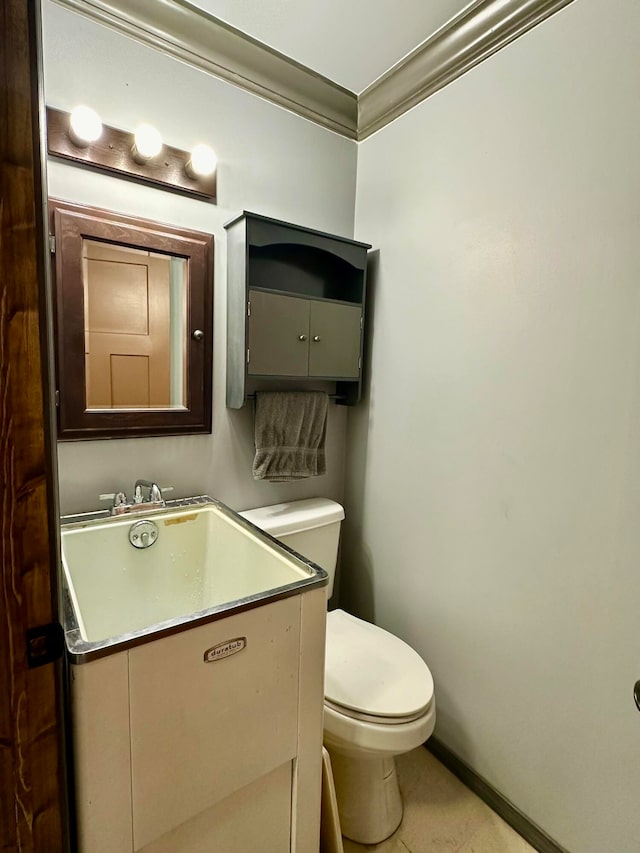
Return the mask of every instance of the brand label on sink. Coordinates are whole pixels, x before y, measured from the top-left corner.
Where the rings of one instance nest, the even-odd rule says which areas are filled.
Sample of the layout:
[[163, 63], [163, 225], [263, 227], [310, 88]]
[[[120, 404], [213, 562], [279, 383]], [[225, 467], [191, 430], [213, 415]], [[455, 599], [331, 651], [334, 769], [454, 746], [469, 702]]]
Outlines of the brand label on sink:
[[245, 637], [238, 637], [216, 645], [208, 649], [204, 653], [204, 662], [214, 662], [226, 658], [239, 652], [245, 649], [247, 642]]

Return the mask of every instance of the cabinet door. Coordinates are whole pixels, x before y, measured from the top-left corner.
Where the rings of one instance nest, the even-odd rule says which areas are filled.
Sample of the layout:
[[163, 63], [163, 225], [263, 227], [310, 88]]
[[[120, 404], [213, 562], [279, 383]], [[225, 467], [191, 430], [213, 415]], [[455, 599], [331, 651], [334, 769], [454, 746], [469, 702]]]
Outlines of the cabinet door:
[[[292, 597], [133, 648], [129, 652], [131, 751], [134, 850], [139, 850], [274, 769], [290, 761], [296, 756], [300, 641], [300, 596]], [[238, 654], [205, 663], [205, 651], [217, 645], [243, 636], [247, 646]]]
[[309, 376], [339, 378], [358, 378], [360, 370], [359, 366], [361, 331], [361, 306], [327, 302], [311, 301], [309, 360]]
[[307, 376], [308, 370], [309, 300], [258, 291], [250, 291], [249, 344], [249, 352], [248, 375], [298, 376]]
[[[138, 853], [229, 853], [290, 853], [291, 840], [292, 762], [287, 762], [219, 802], [142, 848]], [[237, 760], [243, 760], [240, 753]], [[111, 846], [110, 851], [117, 849]]]

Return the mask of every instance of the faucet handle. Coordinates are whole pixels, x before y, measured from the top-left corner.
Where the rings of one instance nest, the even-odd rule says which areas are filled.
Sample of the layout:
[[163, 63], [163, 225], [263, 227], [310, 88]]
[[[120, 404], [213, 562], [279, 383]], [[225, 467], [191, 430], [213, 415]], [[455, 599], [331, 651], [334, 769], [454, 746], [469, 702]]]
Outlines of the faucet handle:
[[[135, 482], [133, 500], [134, 504], [140, 504], [145, 502], [152, 503], [163, 503], [162, 491], [156, 482], [140, 479]], [[148, 489], [148, 496], [146, 501], [144, 500], [143, 489]]]
[[98, 495], [100, 501], [112, 501], [112, 506], [119, 506], [127, 504], [127, 497], [125, 493], [121, 491], [115, 493], [107, 493]]
[[115, 493], [99, 494], [100, 501], [111, 500], [111, 515], [117, 515], [129, 510], [129, 507], [127, 497], [125, 493], [121, 491]]

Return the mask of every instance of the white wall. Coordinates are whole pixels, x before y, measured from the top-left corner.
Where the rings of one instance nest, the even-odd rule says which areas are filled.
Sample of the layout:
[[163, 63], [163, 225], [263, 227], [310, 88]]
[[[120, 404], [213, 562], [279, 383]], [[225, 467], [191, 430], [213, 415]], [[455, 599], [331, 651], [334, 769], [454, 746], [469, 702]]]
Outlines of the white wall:
[[97, 109], [106, 124], [132, 130], [143, 119], [157, 126], [169, 145], [187, 149], [200, 140], [213, 145], [219, 157], [217, 206], [56, 162], [49, 162], [49, 195], [215, 234], [215, 266], [213, 435], [204, 436], [61, 443], [59, 447], [60, 496], [62, 513], [96, 508], [98, 493], [131, 488], [135, 478], [144, 477], [175, 487], [174, 497], [208, 492], [238, 509], [294, 498], [323, 495], [342, 500], [346, 413], [343, 407], [330, 405], [327, 441], [328, 475], [287, 486], [253, 482], [251, 471], [253, 455], [253, 406], [237, 412], [225, 409], [226, 285], [226, 251], [223, 223], [245, 209], [346, 236], [353, 236], [356, 154], [355, 144], [286, 111], [50, 3], [44, 4], [45, 87], [47, 104], [64, 110], [85, 102]]
[[640, 16], [636, 0], [579, 0], [359, 146], [355, 236], [378, 246], [368, 403], [349, 413], [347, 512], [343, 593], [349, 605], [407, 639], [425, 657], [434, 674], [439, 715], [436, 735], [572, 853], [636, 853], [640, 848], [640, 717], [633, 704], [632, 685], [640, 674], [640, 122], [638, 95]]

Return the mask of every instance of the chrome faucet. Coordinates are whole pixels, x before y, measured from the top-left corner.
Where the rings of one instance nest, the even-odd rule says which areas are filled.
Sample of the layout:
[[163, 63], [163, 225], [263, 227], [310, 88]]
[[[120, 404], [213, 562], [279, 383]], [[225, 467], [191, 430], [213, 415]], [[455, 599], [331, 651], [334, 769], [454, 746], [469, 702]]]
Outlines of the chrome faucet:
[[[100, 495], [101, 500], [112, 500], [111, 509], [111, 515], [119, 515], [145, 512], [151, 509], [160, 509], [166, 506], [161, 489], [157, 483], [142, 479], [135, 481], [133, 498], [130, 504], [126, 494], [120, 491], [115, 494]], [[172, 491], [173, 487], [168, 486], [165, 491]]]
[[[149, 503], [159, 505], [164, 505], [164, 502], [161, 490], [157, 483], [139, 478], [135, 483], [133, 501], [134, 505], [145, 503]], [[143, 489], [148, 489], [148, 495], [146, 501], [143, 494]]]

